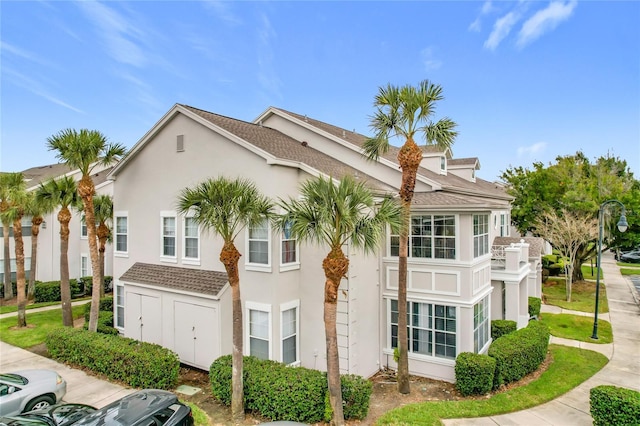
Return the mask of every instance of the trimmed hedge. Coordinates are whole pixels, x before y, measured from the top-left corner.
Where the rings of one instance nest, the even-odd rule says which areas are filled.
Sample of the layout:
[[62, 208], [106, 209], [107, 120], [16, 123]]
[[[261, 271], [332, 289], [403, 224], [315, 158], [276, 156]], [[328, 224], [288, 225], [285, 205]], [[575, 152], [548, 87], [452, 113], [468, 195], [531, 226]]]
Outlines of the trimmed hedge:
[[[34, 295], [36, 303], [61, 301], [60, 286], [60, 280], [56, 281], [52, 281], [44, 282], [36, 281]], [[70, 289], [72, 297], [79, 294], [84, 296], [83, 290], [76, 279], [69, 279]]]
[[[113, 299], [112, 295], [100, 299], [97, 332], [105, 334], [111, 334], [115, 335], [119, 334], [118, 330], [114, 328]], [[85, 320], [84, 329], [87, 331], [90, 319], [91, 302], [84, 305], [84, 316]]]
[[517, 323], [512, 320], [491, 320], [491, 336], [493, 340], [495, 340], [502, 336], [513, 332], [517, 330]]
[[49, 355], [56, 360], [87, 368], [93, 372], [103, 374], [109, 379], [123, 382], [132, 387], [141, 388], [172, 389], [176, 386], [179, 376], [180, 362], [177, 354], [158, 345], [117, 336], [89, 332], [81, 329], [63, 327], [52, 331], [46, 336], [45, 342]]
[[[263, 360], [250, 356], [243, 358], [244, 403], [246, 409], [258, 412], [263, 416], [272, 420], [286, 420], [313, 423], [322, 421], [326, 415], [331, 416], [331, 409], [325, 406], [328, 402], [326, 373], [301, 367], [290, 367], [272, 360]], [[345, 419], [363, 419], [368, 411], [372, 386], [370, 382], [358, 376], [346, 375], [341, 377]], [[231, 354], [215, 359], [210, 368], [209, 375], [213, 395], [225, 405], [230, 405], [232, 392], [231, 381], [232, 372], [231, 363]]]
[[602, 385], [590, 389], [590, 412], [593, 419], [594, 426], [617, 425], [640, 425], [640, 392], [625, 388], [607, 385]]
[[[0, 297], [3, 298], [4, 298], [4, 283], [2, 282], [0, 282]], [[12, 287], [14, 298], [16, 294], [17, 296], [17, 284], [16, 282], [12, 282]]]
[[549, 330], [547, 326], [537, 321], [530, 321], [527, 327], [503, 336], [492, 343], [487, 354], [496, 359], [496, 371], [494, 377], [494, 389], [504, 384], [519, 380], [527, 374], [536, 370], [544, 360], [546, 356], [549, 342]]
[[532, 318], [538, 318], [540, 317], [541, 307], [541, 298], [532, 297], [528, 297], [528, 309], [529, 317]]
[[492, 390], [496, 368], [496, 360], [490, 356], [468, 352], [462, 352], [457, 356], [455, 366], [456, 388], [465, 396], [477, 394], [482, 395]]

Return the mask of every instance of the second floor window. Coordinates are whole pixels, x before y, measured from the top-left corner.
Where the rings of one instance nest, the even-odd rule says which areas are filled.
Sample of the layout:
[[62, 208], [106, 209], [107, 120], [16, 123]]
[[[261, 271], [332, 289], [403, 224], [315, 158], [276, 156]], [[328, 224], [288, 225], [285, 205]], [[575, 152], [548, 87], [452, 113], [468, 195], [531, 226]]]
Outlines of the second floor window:
[[[456, 253], [456, 224], [454, 215], [415, 215], [411, 217], [411, 222], [408, 257], [417, 258], [455, 259]], [[391, 251], [391, 256], [399, 256], [399, 235], [391, 235], [390, 247]]]
[[117, 252], [126, 253], [128, 250], [128, 216], [115, 216], [115, 251]]
[[191, 259], [199, 259], [199, 230], [198, 225], [193, 217], [184, 217], [184, 258]]
[[489, 216], [485, 214], [486, 215], [473, 215], [474, 254], [474, 258], [475, 257], [483, 256], [489, 252]]
[[162, 256], [169, 257], [176, 257], [176, 216], [162, 216]]
[[248, 263], [269, 265], [269, 229], [267, 219], [258, 224], [250, 227], [249, 226], [248, 234], [249, 256]]
[[87, 238], [88, 234], [87, 227], [85, 219], [85, 215], [83, 214], [81, 218], [81, 238]]
[[287, 223], [284, 230], [282, 234], [281, 245], [281, 264], [288, 264], [297, 262], [297, 246], [296, 241], [291, 235], [291, 227], [290, 223]]

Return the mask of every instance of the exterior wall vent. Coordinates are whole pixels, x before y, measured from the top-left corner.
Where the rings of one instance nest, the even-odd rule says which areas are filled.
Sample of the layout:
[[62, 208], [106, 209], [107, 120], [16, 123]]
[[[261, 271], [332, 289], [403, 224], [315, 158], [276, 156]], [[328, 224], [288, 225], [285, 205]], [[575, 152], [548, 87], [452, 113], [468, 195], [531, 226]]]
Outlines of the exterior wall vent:
[[177, 135], [176, 152], [184, 152], [184, 135]]
[[308, 145], [307, 141], [302, 141], [301, 144], [303, 147], [307, 147]]

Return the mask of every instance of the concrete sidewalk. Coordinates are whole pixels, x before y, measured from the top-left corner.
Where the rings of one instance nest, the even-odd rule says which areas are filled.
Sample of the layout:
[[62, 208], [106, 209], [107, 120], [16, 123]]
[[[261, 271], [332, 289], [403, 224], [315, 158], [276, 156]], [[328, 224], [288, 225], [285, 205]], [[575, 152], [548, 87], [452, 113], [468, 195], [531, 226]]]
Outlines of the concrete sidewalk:
[[[58, 372], [67, 381], [67, 392], [63, 399], [65, 402], [82, 403], [100, 408], [136, 390], [115, 384], [88, 374], [81, 370], [74, 369], [50, 359], [0, 341], [0, 372], [8, 372], [27, 369], [50, 369]], [[60, 309], [59, 305], [27, 310], [27, 320], [29, 314], [54, 309]], [[16, 312], [0, 315], [1, 318], [16, 316]], [[75, 305], [89, 303], [89, 299], [71, 303]]]
[[[640, 391], [640, 307], [637, 303], [637, 295], [629, 280], [621, 275], [619, 269], [610, 253], [602, 253], [602, 266], [609, 305], [609, 320], [613, 328], [614, 343], [609, 345], [581, 343], [578, 346], [609, 354], [610, 362], [600, 371], [579, 386], [554, 400], [533, 408], [503, 415], [479, 418], [442, 420], [445, 425], [499, 425], [504, 426], [519, 425], [592, 426], [592, 419], [590, 415], [589, 392], [591, 388], [600, 385], [612, 385]], [[565, 339], [558, 341], [555, 337], [552, 342], [564, 344], [573, 342]], [[548, 306], [545, 311], [557, 311]], [[607, 319], [606, 315], [599, 315], [599, 319]]]

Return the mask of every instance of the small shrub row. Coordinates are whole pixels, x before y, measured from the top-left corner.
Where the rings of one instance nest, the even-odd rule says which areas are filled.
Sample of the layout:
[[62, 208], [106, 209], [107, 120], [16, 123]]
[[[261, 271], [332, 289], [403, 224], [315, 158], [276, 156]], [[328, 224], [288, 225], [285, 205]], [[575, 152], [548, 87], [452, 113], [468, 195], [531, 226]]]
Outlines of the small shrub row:
[[[60, 281], [54, 281], [42, 282], [36, 281], [34, 295], [36, 303], [61, 301], [60, 285]], [[71, 295], [72, 297], [80, 295], [83, 296], [84, 294], [83, 290], [76, 279], [71, 279], [69, 280]]]
[[[79, 278], [77, 280], [86, 295], [92, 295], [93, 285], [93, 276], [85, 276]], [[103, 284], [106, 292], [108, 293], [112, 291], [112, 284], [113, 278], [110, 276], [105, 276], [104, 279]]]
[[528, 309], [529, 317], [532, 318], [536, 318], [536, 319], [540, 317], [541, 307], [541, 298], [532, 297], [528, 297]]
[[487, 354], [496, 360], [496, 372], [494, 378], [494, 389], [504, 384], [519, 380], [527, 374], [536, 370], [546, 357], [549, 341], [549, 330], [547, 326], [537, 321], [530, 321], [527, 327], [503, 336], [492, 343]]
[[502, 336], [513, 332], [517, 330], [517, 323], [512, 320], [491, 320], [491, 336], [493, 340], [495, 340]]
[[640, 425], [640, 392], [633, 390], [620, 387], [606, 385], [602, 385], [590, 389], [590, 412], [593, 419], [594, 426], [617, 425]]
[[456, 386], [459, 391], [465, 396], [477, 394], [478, 395], [484, 395], [492, 389], [496, 367], [496, 360], [490, 356], [468, 352], [464, 352], [459, 354], [456, 359], [455, 368]]
[[[4, 283], [2, 282], [0, 282], [0, 298], [4, 298]], [[17, 295], [17, 284], [16, 282], [12, 282], [11, 284], [12, 286], [13, 294], [16, 295]]]
[[113, 380], [121, 381], [133, 387], [142, 388], [173, 389], [178, 382], [180, 363], [178, 355], [170, 350], [157, 345], [118, 336], [94, 333], [80, 329], [63, 327], [53, 331], [46, 336], [45, 343], [49, 354], [54, 359], [78, 366], [84, 367], [94, 372], [102, 374]]
[[[258, 412], [264, 417], [274, 420], [283, 420], [315, 423], [331, 417], [332, 413], [328, 402], [326, 373], [301, 367], [289, 367], [276, 361], [264, 360], [253, 357], [244, 357], [243, 366], [244, 401], [246, 409]], [[341, 379], [345, 419], [361, 419], [367, 416], [372, 386], [369, 381], [354, 375], [343, 375]], [[213, 395], [225, 405], [231, 405], [231, 382], [232, 371], [230, 354], [216, 359], [210, 367], [210, 379]]]

